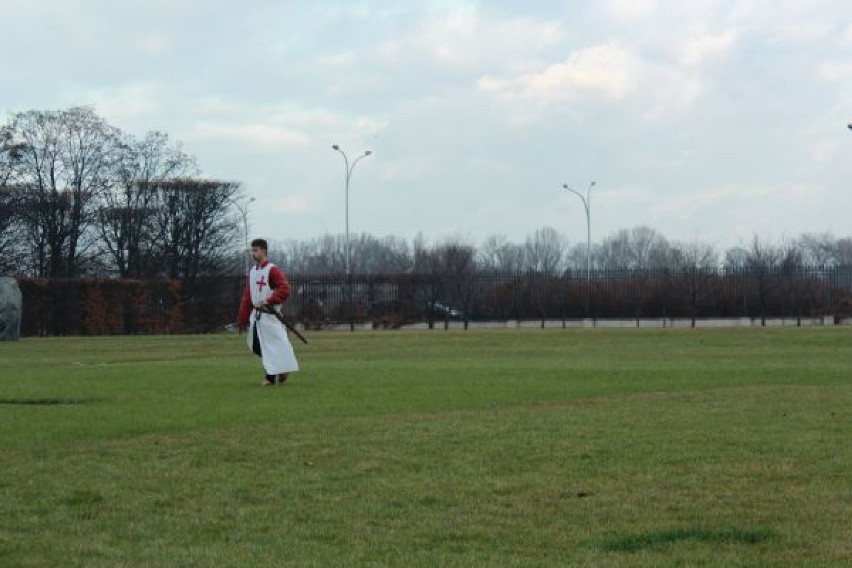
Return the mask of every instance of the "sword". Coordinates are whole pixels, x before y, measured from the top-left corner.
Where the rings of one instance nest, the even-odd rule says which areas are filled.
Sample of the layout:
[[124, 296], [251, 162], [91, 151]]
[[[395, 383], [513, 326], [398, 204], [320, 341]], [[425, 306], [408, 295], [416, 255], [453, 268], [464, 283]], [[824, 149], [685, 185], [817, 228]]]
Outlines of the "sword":
[[270, 314], [275, 316], [278, 321], [284, 325], [288, 331], [292, 332], [295, 335], [304, 343], [307, 344], [308, 342], [306, 338], [293, 326], [287, 321], [285, 317], [273, 308], [271, 306], [267, 306], [266, 309], [255, 308], [258, 312]]

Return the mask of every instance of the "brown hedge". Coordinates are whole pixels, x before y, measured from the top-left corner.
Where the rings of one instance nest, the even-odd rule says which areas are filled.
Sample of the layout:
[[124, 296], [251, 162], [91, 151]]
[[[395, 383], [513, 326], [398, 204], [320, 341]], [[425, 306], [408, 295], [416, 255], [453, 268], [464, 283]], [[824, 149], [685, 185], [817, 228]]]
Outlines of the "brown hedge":
[[184, 325], [180, 307], [180, 283], [168, 280], [143, 281], [137, 280], [88, 279], [51, 279], [30, 278], [18, 280], [23, 296], [22, 336], [65, 335], [149, 334], [178, 333], [183, 331]]

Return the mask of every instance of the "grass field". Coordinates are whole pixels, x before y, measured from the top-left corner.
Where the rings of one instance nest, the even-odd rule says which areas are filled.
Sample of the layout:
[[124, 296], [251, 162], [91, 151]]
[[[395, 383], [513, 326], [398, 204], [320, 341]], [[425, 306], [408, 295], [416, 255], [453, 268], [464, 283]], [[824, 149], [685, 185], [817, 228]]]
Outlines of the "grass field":
[[0, 566], [130, 566], [850, 566], [852, 555], [852, 328], [664, 331], [637, 330], [315, 333], [309, 346], [296, 345], [303, 369], [284, 387], [262, 388], [260, 365], [237, 336], [30, 339], [0, 347]]

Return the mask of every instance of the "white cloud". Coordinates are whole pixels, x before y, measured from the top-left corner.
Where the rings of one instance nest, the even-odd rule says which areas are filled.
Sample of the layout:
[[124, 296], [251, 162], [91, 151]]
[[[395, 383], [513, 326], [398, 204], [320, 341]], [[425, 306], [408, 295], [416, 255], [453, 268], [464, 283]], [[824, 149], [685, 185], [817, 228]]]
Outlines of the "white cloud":
[[156, 115], [163, 110], [165, 91], [163, 87], [155, 83], [133, 83], [115, 87], [110, 89], [89, 90], [65, 95], [66, 103], [72, 105], [93, 105], [98, 113], [119, 124], [133, 122], [143, 116]]
[[271, 210], [276, 213], [281, 213], [291, 215], [306, 215], [316, 210], [316, 205], [311, 195], [300, 193], [287, 195], [271, 200], [270, 205]]
[[194, 111], [200, 114], [221, 116], [224, 115], [232, 115], [244, 109], [242, 105], [236, 104], [218, 96], [208, 96], [197, 101], [193, 106]]
[[425, 168], [421, 165], [421, 160], [396, 160], [389, 163], [383, 163], [379, 168], [380, 172], [377, 178], [385, 181], [402, 181], [416, 179]]
[[259, 106], [236, 102], [222, 97], [213, 96], [200, 99], [193, 107], [199, 119], [195, 122], [189, 137], [195, 139], [232, 139], [263, 147], [287, 147], [304, 146], [313, 141], [320, 141], [324, 143], [361, 144], [374, 138], [387, 127], [387, 120], [379, 117], [363, 116], [351, 116], [317, 108], [297, 109], [284, 105], [269, 104]]
[[145, 54], [153, 56], [160, 56], [166, 54], [171, 47], [173, 42], [171, 37], [160, 31], [151, 31], [141, 35], [136, 41], [137, 49]]
[[479, 90], [495, 98], [507, 108], [507, 119], [515, 125], [527, 125], [531, 122], [545, 119], [555, 113], [569, 113], [576, 118], [596, 111], [617, 109], [622, 113], [630, 116], [631, 123], [675, 118], [689, 110], [705, 90], [703, 76], [663, 62], [655, 62], [641, 58], [638, 53], [613, 43], [579, 49], [563, 61], [550, 64], [536, 71], [510, 75], [481, 77], [477, 85]]
[[217, 123], [202, 123], [196, 125], [188, 138], [196, 140], [204, 140], [217, 139], [237, 141], [251, 145], [270, 148], [292, 147], [305, 145], [308, 141], [308, 136], [304, 133], [280, 126], [256, 123], [239, 124]]
[[409, 65], [420, 59], [449, 68], [469, 69], [492, 65], [504, 66], [510, 60], [518, 60], [544, 49], [558, 44], [564, 39], [565, 31], [559, 23], [530, 17], [498, 18], [488, 17], [472, 5], [434, 13], [426, 18], [425, 22], [406, 36], [394, 37], [380, 44], [375, 51], [382, 60], [392, 65]]
[[793, 20], [781, 20], [769, 28], [780, 38], [786, 41], [801, 42], [812, 42], [824, 38], [830, 34], [833, 29], [833, 25], [825, 21], [813, 20], [805, 20], [801, 21]]
[[346, 138], [372, 138], [387, 127], [387, 119], [381, 117], [367, 116], [350, 116], [322, 109], [310, 109], [300, 110], [286, 109], [277, 111], [270, 109], [269, 115], [272, 120], [279, 121], [285, 124], [296, 126], [300, 128], [329, 133], [335, 133]]
[[707, 60], [721, 55], [729, 51], [734, 44], [737, 37], [737, 32], [731, 29], [719, 34], [703, 34], [699, 36], [688, 39], [682, 47], [682, 51], [681, 62], [688, 67], [695, 67], [702, 64]]
[[336, 52], [332, 53], [327, 53], [319, 54], [313, 57], [313, 61], [318, 65], [333, 67], [341, 67], [352, 63], [354, 59], [354, 54], [351, 52]]
[[612, 44], [590, 47], [577, 52], [564, 62], [550, 66], [541, 73], [531, 77], [527, 86], [529, 98], [551, 98], [562, 99], [573, 91], [583, 91], [616, 100], [624, 98], [633, 88], [631, 73], [634, 65], [629, 53]]
[[549, 65], [540, 71], [513, 77], [482, 77], [477, 84], [482, 91], [493, 93], [502, 98], [516, 99], [548, 105], [583, 96], [595, 97], [600, 96], [612, 100], [620, 100], [627, 96], [634, 88], [634, 71], [636, 64], [633, 58], [628, 52], [613, 44], [606, 44], [583, 49], [574, 53], [564, 61]]
[[616, 19], [631, 20], [648, 16], [655, 12], [657, 8], [657, 0], [607, 0], [605, 4], [605, 8], [610, 15]]
[[817, 73], [822, 79], [832, 82], [852, 77], [852, 62], [846, 61], [834, 61], [820, 64], [817, 69]]

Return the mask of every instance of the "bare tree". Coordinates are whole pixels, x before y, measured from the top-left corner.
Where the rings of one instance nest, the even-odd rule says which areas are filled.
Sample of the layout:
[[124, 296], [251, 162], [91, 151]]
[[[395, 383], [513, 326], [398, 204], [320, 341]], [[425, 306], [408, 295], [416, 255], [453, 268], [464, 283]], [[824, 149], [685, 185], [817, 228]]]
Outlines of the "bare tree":
[[181, 178], [173, 180], [140, 182], [141, 190], [153, 194], [155, 209], [152, 221], [156, 254], [161, 272], [171, 278], [181, 279], [190, 290], [198, 276], [217, 273], [225, 263], [229, 252], [233, 250], [240, 237], [238, 224], [229, 212], [229, 205], [239, 193], [239, 183], [210, 180]]
[[678, 242], [672, 243], [670, 253], [671, 267], [682, 269], [686, 268], [713, 269], [719, 267], [719, 252], [710, 244], [697, 241], [691, 242]]
[[[581, 270], [585, 271], [587, 267], [587, 259], [588, 249], [586, 243], [577, 243], [567, 249], [565, 256], [565, 265], [567, 269], [577, 270]], [[591, 249], [591, 257], [592, 269], [595, 269], [600, 261], [602, 255], [600, 251], [600, 245], [592, 244]]]
[[[309, 242], [297, 239], [289, 239], [281, 241], [268, 240], [269, 250], [269, 256], [272, 261], [286, 271], [308, 273], [313, 272], [306, 261], [310, 257], [311, 251]], [[240, 270], [243, 270], [242, 259], [240, 257]]]
[[549, 273], [554, 273], [563, 269], [566, 252], [568, 247], [568, 241], [566, 237], [551, 227], [544, 227], [534, 232], [525, 242], [525, 258], [526, 268], [533, 271]]
[[812, 266], [833, 266], [836, 262], [834, 252], [836, 242], [833, 236], [829, 232], [817, 233], [805, 233], [798, 239], [797, 243], [802, 252], [806, 263]]
[[56, 111], [29, 111], [12, 114], [4, 136], [15, 144], [17, 155], [7, 175], [7, 184], [11, 184], [19, 194], [21, 217], [34, 248], [34, 272], [40, 276], [74, 276], [85, 270], [96, 239], [91, 230], [97, 199], [109, 188], [115, 177], [119, 131], [108, 124], [86, 106]]
[[364, 274], [399, 273], [409, 272], [413, 267], [413, 260], [408, 242], [398, 237], [388, 236], [380, 239], [363, 232], [351, 241], [351, 251], [353, 263], [353, 269]]
[[281, 243], [272, 248], [271, 257], [278, 264], [288, 270], [295, 272], [320, 274], [343, 273], [345, 269], [345, 236], [327, 234], [320, 237], [303, 241], [293, 239]]
[[7, 187], [0, 185], [0, 274], [10, 274], [17, 273], [22, 271], [21, 261], [24, 250], [19, 234], [21, 230], [15, 198], [15, 194]]
[[477, 264], [475, 247], [457, 238], [450, 238], [439, 244], [432, 246], [428, 244], [421, 233], [414, 240], [413, 246], [415, 274], [422, 274], [416, 302], [425, 304], [429, 327], [432, 328], [437, 317], [445, 319], [445, 327], [451, 317], [462, 317], [467, 325], [476, 279]]
[[712, 245], [694, 241], [687, 243], [675, 243], [672, 247], [673, 268], [678, 270], [675, 286], [680, 289], [685, 296], [689, 307], [692, 327], [696, 326], [696, 318], [700, 314], [702, 302], [708, 301], [712, 292], [712, 282], [716, 278], [719, 261], [719, 254]]
[[472, 272], [476, 270], [476, 252], [474, 246], [454, 239], [450, 239], [439, 245], [433, 251], [433, 260], [443, 273], [458, 274]]
[[12, 174], [13, 166], [17, 159], [19, 150], [14, 143], [11, 130], [6, 127], [0, 127], [0, 274], [16, 272], [20, 269], [18, 255], [21, 249], [21, 240], [17, 234], [20, 230], [16, 196], [8, 182]]
[[724, 269], [732, 270], [741, 269], [746, 267], [748, 260], [748, 252], [743, 246], [735, 246], [726, 250], [723, 265]]
[[412, 243], [414, 265], [413, 269], [415, 273], [428, 273], [432, 272], [433, 262], [433, 257], [431, 249], [422, 232], [417, 234]]
[[151, 190], [151, 183], [197, 174], [197, 169], [194, 158], [182, 151], [179, 145], [170, 146], [167, 134], [150, 131], [142, 141], [128, 135], [124, 135], [120, 148], [120, 163], [116, 169], [117, 183], [103, 194], [103, 206], [99, 209], [97, 227], [102, 245], [120, 277], [139, 278], [151, 272], [157, 261], [153, 254], [157, 247], [152, 238], [155, 234], [153, 225], [156, 209], [157, 192]]
[[[307, 273], [340, 273], [345, 271], [345, 235], [327, 235], [303, 241], [297, 240], [286, 241], [275, 247], [273, 260], [293, 271]], [[351, 246], [352, 272], [356, 274], [376, 274], [403, 273], [411, 271], [414, 263], [409, 243], [404, 239], [391, 236], [379, 238], [366, 233], [350, 237]]]
[[487, 238], [484, 242], [480, 250], [479, 261], [482, 266], [487, 269], [505, 272], [518, 272], [524, 270], [526, 266], [525, 262], [526, 254], [524, 245], [515, 244], [508, 241], [505, 236], [499, 235], [494, 235]]
[[772, 243], [755, 235], [752, 240], [750, 247], [746, 252], [745, 265], [750, 268], [756, 269], [771, 270], [780, 267], [785, 260], [787, 249], [784, 244]]
[[21, 157], [21, 153], [25, 148], [22, 142], [16, 139], [15, 133], [11, 127], [7, 126], [0, 126], [0, 189], [7, 189], [11, 181], [17, 163]]
[[764, 326], [770, 299], [781, 284], [782, 280], [781, 276], [789, 275], [789, 272], [802, 266], [802, 254], [795, 242], [772, 243], [755, 235], [752, 240], [750, 247], [745, 251], [744, 266], [747, 270], [753, 284], [754, 292], [757, 297], [761, 321]]
[[836, 241], [834, 249], [834, 254], [837, 265], [847, 267], [852, 266], [852, 238], [846, 237], [847, 238], [842, 238]]
[[840, 266], [852, 266], [852, 238], [848, 237], [837, 239], [830, 233], [805, 233], [798, 240], [798, 245], [801, 250], [806, 264], [813, 266], [825, 267]]
[[445, 326], [450, 317], [460, 317], [464, 322], [465, 329], [467, 329], [473, 300], [478, 280], [476, 276], [477, 268], [475, 247], [458, 239], [449, 239], [433, 249], [431, 255], [431, 266], [433, 274], [438, 275], [443, 282], [442, 289], [448, 293], [448, 302], [439, 304], [433, 302], [430, 308], [432, 313], [438, 312], [444, 316]]
[[646, 226], [640, 226], [632, 229], [624, 229], [611, 236], [606, 237], [601, 245], [596, 250], [597, 262], [598, 266], [605, 269], [644, 269], [663, 268], [669, 265], [671, 260], [671, 247], [666, 238], [656, 230]]

